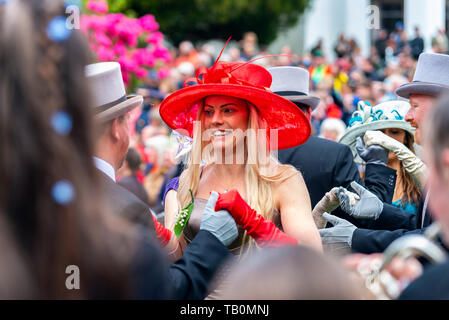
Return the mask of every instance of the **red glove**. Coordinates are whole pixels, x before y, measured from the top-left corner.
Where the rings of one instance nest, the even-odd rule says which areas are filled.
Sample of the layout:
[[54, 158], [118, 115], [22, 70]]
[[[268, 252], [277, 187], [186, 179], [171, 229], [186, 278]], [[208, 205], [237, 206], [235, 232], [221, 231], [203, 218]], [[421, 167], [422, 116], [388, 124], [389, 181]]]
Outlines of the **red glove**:
[[155, 227], [156, 232], [156, 236], [160, 243], [162, 247], [165, 247], [167, 245], [171, 238], [172, 232], [168, 229], [163, 226], [157, 221], [156, 217], [152, 214], [151, 213]]
[[224, 210], [229, 211], [238, 225], [241, 225], [244, 230], [246, 230], [249, 235], [254, 238], [259, 246], [271, 246], [296, 245], [299, 243], [296, 239], [289, 236], [276, 227], [272, 221], [266, 219], [261, 215], [260, 215], [247, 204], [240, 195], [237, 190], [233, 189], [226, 193], [220, 194], [215, 207], [215, 211]]

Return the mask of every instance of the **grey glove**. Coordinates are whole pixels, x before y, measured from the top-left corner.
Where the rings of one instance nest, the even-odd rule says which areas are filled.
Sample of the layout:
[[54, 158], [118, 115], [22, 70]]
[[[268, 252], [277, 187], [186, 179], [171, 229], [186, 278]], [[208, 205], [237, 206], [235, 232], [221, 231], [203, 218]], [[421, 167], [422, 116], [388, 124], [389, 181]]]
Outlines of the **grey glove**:
[[214, 211], [215, 205], [217, 200], [219, 196], [217, 192], [212, 191], [210, 197], [202, 214], [202, 219], [200, 227], [200, 230], [206, 230], [210, 232], [215, 236], [226, 246], [230, 244], [236, 239], [238, 235], [238, 231], [237, 226], [232, 216], [226, 210]]
[[389, 150], [388, 150], [383, 147], [379, 145], [370, 145], [369, 147], [365, 147], [362, 138], [358, 137], [356, 140], [356, 150], [361, 159], [367, 164], [378, 164], [386, 166], [388, 159]]
[[312, 212], [313, 218], [318, 229], [325, 228], [326, 222], [322, 217], [324, 212], [330, 213], [340, 206], [338, 195], [339, 192], [345, 193], [349, 198], [351, 204], [355, 204], [355, 200], [359, 200], [359, 196], [353, 193], [348, 191], [342, 187], [335, 187], [325, 194], [325, 195], [315, 206]]
[[333, 227], [319, 230], [323, 245], [332, 245], [338, 243], [346, 243], [350, 247], [352, 244], [352, 240], [353, 234], [356, 228], [353, 224], [345, 220], [329, 214], [324, 212], [323, 217], [325, 220], [333, 225]]
[[356, 218], [362, 218], [371, 219], [375, 220], [378, 219], [383, 209], [383, 202], [377, 198], [374, 194], [369, 191], [361, 186], [357, 182], [353, 181], [350, 185], [355, 191], [359, 195], [360, 199], [355, 201], [355, 204], [351, 204], [350, 200], [347, 194], [343, 192], [338, 192], [338, 196], [340, 201], [340, 206], [343, 211]]

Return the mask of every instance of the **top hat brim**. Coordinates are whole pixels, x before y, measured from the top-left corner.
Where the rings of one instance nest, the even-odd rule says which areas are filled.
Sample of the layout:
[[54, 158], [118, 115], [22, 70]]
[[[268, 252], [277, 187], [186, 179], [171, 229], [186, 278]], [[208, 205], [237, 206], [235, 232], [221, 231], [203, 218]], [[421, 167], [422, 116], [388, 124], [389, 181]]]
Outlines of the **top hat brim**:
[[95, 119], [101, 122], [106, 122], [114, 119], [123, 115], [137, 107], [141, 106], [143, 102], [143, 97], [139, 95], [127, 95], [126, 100], [107, 109], [95, 115]]
[[320, 101], [320, 98], [311, 96], [293, 95], [291, 96], [282, 96], [285, 98], [290, 101], [304, 104], [310, 107], [312, 111], [317, 107]]
[[427, 82], [421, 82], [415, 81], [410, 83], [403, 85], [396, 89], [395, 94], [403, 98], [409, 99], [411, 94], [421, 94], [433, 96], [439, 96], [442, 92], [449, 91], [449, 86]]
[[183, 129], [187, 131], [192, 138], [193, 134], [193, 122], [197, 120], [197, 103], [208, 96], [228, 96], [248, 101], [255, 106], [259, 114], [266, 122], [269, 129], [277, 130], [278, 138], [276, 149], [279, 150], [297, 146], [307, 141], [311, 133], [311, 127], [309, 121], [303, 112], [292, 102], [268, 90], [264, 89], [233, 84], [200, 84], [186, 87], [175, 92], [165, 98], [160, 107], [160, 114], [165, 123], [174, 130]]

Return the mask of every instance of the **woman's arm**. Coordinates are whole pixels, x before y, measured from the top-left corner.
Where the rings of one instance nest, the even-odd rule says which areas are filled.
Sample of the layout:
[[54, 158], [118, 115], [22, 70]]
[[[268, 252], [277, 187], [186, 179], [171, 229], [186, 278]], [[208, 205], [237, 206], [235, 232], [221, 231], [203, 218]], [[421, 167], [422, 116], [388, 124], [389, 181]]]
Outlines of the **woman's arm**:
[[173, 233], [169, 243], [167, 244], [166, 248], [169, 252], [170, 258], [174, 261], [181, 257], [186, 246], [183, 236], [182, 234], [179, 239], [178, 239], [174, 233], [175, 217], [178, 212], [177, 193], [174, 189], [167, 192], [165, 199], [165, 208], [164, 219], [165, 227], [172, 231]]
[[175, 223], [175, 217], [178, 212], [177, 193], [178, 192], [172, 189], [173, 190], [168, 191], [165, 197], [165, 201], [164, 220], [165, 227], [173, 231]]
[[[275, 193], [276, 200], [279, 205], [283, 229], [285, 233], [297, 239], [299, 244], [303, 244], [313, 248], [321, 252], [323, 250], [320, 236], [312, 216], [311, 204], [307, 188], [301, 174], [298, 171], [296, 174], [277, 185]], [[292, 168], [292, 170], [297, 170]]]

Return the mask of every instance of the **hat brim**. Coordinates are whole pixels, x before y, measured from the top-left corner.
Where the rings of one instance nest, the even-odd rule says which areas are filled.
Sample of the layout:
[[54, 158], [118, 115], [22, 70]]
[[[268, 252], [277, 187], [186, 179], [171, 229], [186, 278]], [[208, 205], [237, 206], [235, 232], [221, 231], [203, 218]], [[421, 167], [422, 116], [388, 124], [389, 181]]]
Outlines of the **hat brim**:
[[427, 95], [436, 96], [440, 95], [443, 91], [449, 91], [449, 86], [426, 82], [418, 82], [416, 81], [403, 85], [396, 89], [395, 93], [399, 96], [404, 98], [409, 99], [411, 94], [423, 94]]
[[310, 107], [312, 111], [317, 107], [320, 101], [320, 98], [311, 96], [282, 96], [285, 98], [290, 101], [304, 104]]
[[133, 109], [142, 105], [143, 101], [143, 97], [139, 95], [128, 95], [127, 100], [120, 103], [111, 107], [104, 111], [96, 114], [95, 119], [101, 122], [106, 122], [121, 116], [125, 114]]
[[360, 164], [365, 162], [359, 157], [355, 147], [356, 147], [356, 139], [359, 137], [363, 137], [366, 131], [372, 130], [372, 131], [390, 128], [396, 128], [404, 130], [410, 134], [413, 139], [415, 130], [408, 122], [395, 120], [379, 120], [372, 122], [363, 124], [349, 128], [341, 138], [339, 142], [349, 146], [352, 152], [354, 157], [354, 161]]
[[165, 123], [173, 129], [183, 129], [189, 132], [191, 138], [193, 134], [193, 122], [197, 120], [198, 106], [198, 102], [208, 96], [227, 96], [246, 100], [256, 107], [261, 117], [265, 119], [269, 129], [277, 130], [277, 146], [271, 141], [270, 150], [280, 150], [297, 146], [307, 141], [311, 133], [311, 127], [309, 121], [303, 112], [292, 102], [267, 90], [239, 85], [231, 84], [202, 84], [186, 87], [175, 92], [165, 98], [160, 107], [160, 114]]

